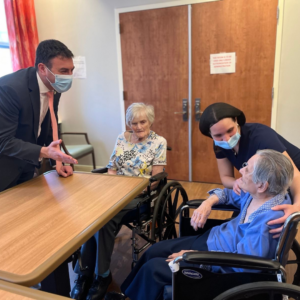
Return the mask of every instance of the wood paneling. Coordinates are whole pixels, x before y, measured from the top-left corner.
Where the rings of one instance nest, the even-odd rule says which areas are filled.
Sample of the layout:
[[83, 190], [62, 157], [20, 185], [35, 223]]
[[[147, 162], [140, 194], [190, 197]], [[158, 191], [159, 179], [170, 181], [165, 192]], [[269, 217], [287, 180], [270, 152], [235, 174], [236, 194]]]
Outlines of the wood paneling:
[[188, 180], [188, 123], [182, 121], [182, 115], [173, 113], [182, 111], [182, 99], [188, 98], [188, 23], [187, 19], [188, 11], [187, 6], [167, 8], [133, 12], [120, 14], [122, 60], [123, 76], [123, 82], [125, 94], [125, 109], [134, 102], [142, 102], [153, 105], [155, 109], [155, 121], [152, 128], [158, 134], [166, 138], [168, 145], [172, 147], [172, 151], [167, 152], [167, 171], [170, 179]]
[[[255, 122], [270, 125], [272, 99], [271, 94], [273, 82], [275, 51], [277, 0], [225, 0], [221, 1], [192, 5], [192, 30], [193, 92], [193, 101], [197, 98], [201, 98], [201, 111], [211, 104], [217, 102], [226, 102], [243, 110], [246, 116], [247, 122]], [[193, 181], [210, 182], [220, 182], [216, 161], [213, 150], [213, 143], [211, 139], [202, 135], [199, 130], [199, 123], [193, 120], [193, 131], [192, 135], [193, 153]], [[210, 54], [223, 52], [236, 52], [236, 73], [230, 74], [220, 74], [210, 75]]]

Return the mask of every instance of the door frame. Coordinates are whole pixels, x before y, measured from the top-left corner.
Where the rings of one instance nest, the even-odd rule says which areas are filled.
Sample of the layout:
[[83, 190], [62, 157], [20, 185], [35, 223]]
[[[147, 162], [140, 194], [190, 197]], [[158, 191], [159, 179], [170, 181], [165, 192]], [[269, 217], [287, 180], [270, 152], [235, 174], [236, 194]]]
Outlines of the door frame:
[[[188, 17], [189, 39], [189, 96], [188, 94], [189, 100], [189, 181], [192, 181], [192, 157], [191, 136], [192, 130], [191, 126], [192, 114], [192, 93], [191, 86], [192, 88], [191, 65], [191, 25], [191, 5], [199, 3], [222, 1], [222, 0], [177, 0], [167, 2], [152, 4], [115, 9], [115, 27], [117, 50], [118, 79], [119, 83], [119, 94], [121, 118], [122, 131], [126, 130], [125, 116], [124, 111], [125, 107], [123, 97], [123, 78], [121, 44], [121, 40], [119, 22], [119, 15], [122, 13], [146, 10], [163, 8], [187, 5], [188, 9], [189, 19]], [[274, 96], [272, 100], [271, 121], [271, 127], [276, 131], [277, 123], [277, 115], [279, 88], [281, 54], [282, 45], [283, 27], [283, 17], [285, 2], [287, 0], [278, 0], [277, 22], [275, 52], [274, 69], [273, 82], [273, 91], [270, 91], [270, 97]]]

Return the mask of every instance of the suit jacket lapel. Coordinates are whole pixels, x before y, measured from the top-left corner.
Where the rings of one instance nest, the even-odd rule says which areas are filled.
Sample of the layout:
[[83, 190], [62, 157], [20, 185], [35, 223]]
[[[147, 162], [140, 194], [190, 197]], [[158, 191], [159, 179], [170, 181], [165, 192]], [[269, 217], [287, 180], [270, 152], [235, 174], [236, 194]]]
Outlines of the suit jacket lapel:
[[36, 72], [35, 68], [31, 68], [29, 76], [28, 86], [32, 105], [34, 114], [33, 127], [35, 139], [37, 140], [38, 131], [40, 114], [40, 95]]

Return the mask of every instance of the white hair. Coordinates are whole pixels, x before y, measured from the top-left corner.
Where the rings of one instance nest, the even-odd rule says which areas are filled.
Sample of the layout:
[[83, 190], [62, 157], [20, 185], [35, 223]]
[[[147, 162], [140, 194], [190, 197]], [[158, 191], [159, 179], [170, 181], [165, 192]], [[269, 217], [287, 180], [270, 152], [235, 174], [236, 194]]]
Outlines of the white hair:
[[263, 183], [268, 182], [268, 187], [266, 191], [269, 195], [285, 194], [292, 182], [294, 173], [294, 169], [292, 164], [288, 158], [283, 154], [273, 150], [265, 149], [267, 150], [258, 150], [256, 154], [260, 156], [255, 165], [253, 171], [252, 175], [252, 179], [254, 183]]
[[127, 108], [126, 113], [126, 125], [131, 126], [131, 124], [132, 120], [138, 117], [142, 114], [145, 113], [148, 120], [151, 126], [153, 124], [155, 116], [154, 111], [154, 109], [152, 105], [147, 105], [143, 103], [133, 103]]

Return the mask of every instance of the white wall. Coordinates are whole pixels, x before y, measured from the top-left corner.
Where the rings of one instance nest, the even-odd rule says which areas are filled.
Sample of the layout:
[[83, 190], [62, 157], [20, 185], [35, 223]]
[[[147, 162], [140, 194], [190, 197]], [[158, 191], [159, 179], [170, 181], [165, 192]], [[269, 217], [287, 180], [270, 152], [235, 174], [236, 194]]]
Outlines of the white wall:
[[300, 0], [285, 0], [284, 11], [280, 16], [284, 18], [283, 23], [282, 48], [280, 64], [280, 71], [278, 108], [276, 130], [279, 133], [289, 141], [300, 148], [300, 70], [300, 38], [299, 34], [300, 22]]
[[[35, 6], [39, 38], [40, 41], [53, 38], [61, 41], [68, 46], [75, 56], [80, 55], [86, 57], [87, 69], [87, 79], [74, 79], [72, 89], [62, 96], [59, 109], [59, 115], [63, 131], [88, 132], [90, 141], [95, 146], [96, 162], [98, 166], [106, 165], [113, 148], [117, 135], [122, 131], [117, 62], [117, 51], [115, 31], [115, 20], [114, 9], [124, 7], [165, 2], [164, 0], [66, 0], [35, 0]], [[80, 164], [91, 164], [91, 159], [84, 158], [79, 161]]]
[[[75, 79], [71, 90], [62, 96], [59, 111], [59, 117], [63, 124], [63, 131], [89, 132], [90, 140], [95, 148], [97, 165], [101, 166], [106, 165], [114, 145], [115, 139], [122, 129], [120, 101], [117, 62], [114, 9], [118, 8], [166, 2], [165, 0], [51, 0], [35, 0], [35, 5], [39, 37], [40, 41], [52, 38], [62, 41], [73, 51], [74, 55], [81, 55], [86, 57], [87, 67], [87, 79]], [[279, 17], [284, 17], [283, 40], [281, 56], [277, 124], [277, 131], [294, 144], [300, 147], [300, 135], [298, 134], [300, 105], [298, 98], [300, 94], [300, 88], [298, 72], [300, 68], [300, 39], [297, 31], [300, 26], [300, 0], [285, 0], [284, 14]], [[91, 164], [91, 159], [85, 158], [78, 162], [84, 164]]]

